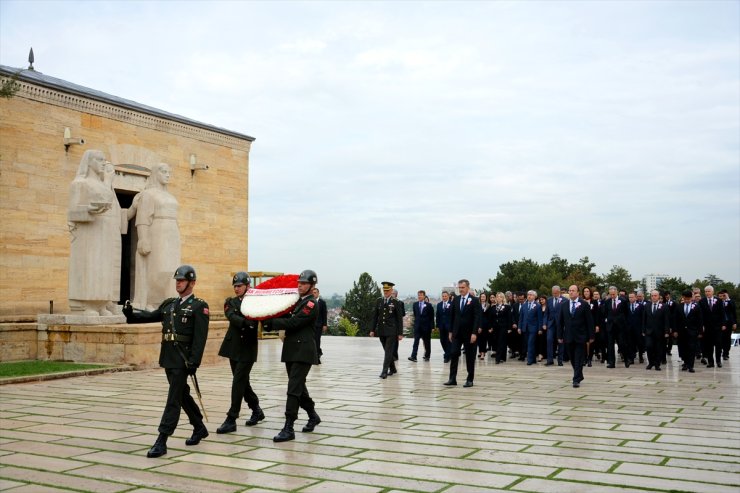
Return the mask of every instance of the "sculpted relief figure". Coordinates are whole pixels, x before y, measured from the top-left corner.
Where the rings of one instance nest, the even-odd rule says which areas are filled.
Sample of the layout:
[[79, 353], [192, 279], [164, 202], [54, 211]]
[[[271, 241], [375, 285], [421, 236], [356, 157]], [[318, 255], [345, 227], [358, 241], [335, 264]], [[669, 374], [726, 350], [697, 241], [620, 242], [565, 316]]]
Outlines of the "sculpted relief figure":
[[70, 307], [73, 312], [83, 312], [87, 315], [110, 315], [121, 312], [117, 305], [120, 295], [121, 243], [122, 226], [121, 210], [112, 185], [114, 170], [112, 164], [107, 162], [102, 151], [96, 150], [89, 150], [84, 153], [76, 175], [70, 186], [68, 213], [68, 224], [71, 235], [68, 294]]
[[153, 167], [145, 185], [145, 189], [136, 196], [128, 213], [129, 218], [136, 216], [135, 224], [138, 237], [136, 261], [135, 291], [133, 305], [137, 308], [151, 311], [155, 309], [167, 298], [174, 295], [172, 287], [172, 275], [180, 264], [180, 235], [177, 221], [178, 203], [174, 196], [166, 190], [170, 179], [170, 167], [163, 162]]

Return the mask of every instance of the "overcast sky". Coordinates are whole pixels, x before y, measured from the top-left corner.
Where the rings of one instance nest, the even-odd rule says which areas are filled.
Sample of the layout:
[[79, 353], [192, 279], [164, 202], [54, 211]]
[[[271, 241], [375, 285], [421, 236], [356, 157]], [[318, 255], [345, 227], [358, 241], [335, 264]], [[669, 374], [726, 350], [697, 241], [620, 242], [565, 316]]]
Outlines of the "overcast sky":
[[317, 271], [323, 294], [345, 293], [362, 272], [368, 271], [376, 281], [395, 281], [403, 295], [423, 288], [432, 293], [464, 276], [481, 288], [503, 262], [526, 257], [545, 263], [555, 252], [573, 262], [587, 254], [602, 274], [616, 264], [626, 267], [636, 279], [653, 272], [679, 276], [688, 282], [710, 273], [740, 283], [740, 1], [422, 2], [54, 2], [1, 0], [0, 5], [0, 64], [22, 67], [32, 45], [37, 71], [257, 138], [250, 154], [249, 269], [297, 272], [308, 267]]

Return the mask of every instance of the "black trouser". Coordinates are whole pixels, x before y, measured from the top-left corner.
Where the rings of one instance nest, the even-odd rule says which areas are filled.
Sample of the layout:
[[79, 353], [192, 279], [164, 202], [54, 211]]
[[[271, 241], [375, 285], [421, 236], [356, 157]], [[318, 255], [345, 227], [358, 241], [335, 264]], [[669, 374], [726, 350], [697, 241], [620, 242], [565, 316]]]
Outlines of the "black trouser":
[[693, 369], [695, 361], [695, 351], [696, 351], [698, 335], [694, 332], [689, 331], [685, 329], [679, 333], [679, 341], [678, 339], [679, 350], [682, 360], [688, 369]]
[[496, 334], [497, 343], [496, 348], [496, 362], [506, 361], [507, 357], [506, 351], [507, 349], [507, 336], [509, 335], [507, 330], [503, 328], [494, 329], [494, 333]]
[[323, 330], [323, 326], [317, 326], [319, 327], [315, 327], [315, 341], [319, 357], [323, 355], [323, 353], [321, 349], [321, 338]]
[[184, 410], [194, 428], [198, 428], [203, 425], [203, 417], [196, 403], [190, 393], [190, 389], [187, 382], [188, 374], [186, 368], [165, 368], [166, 376], [169, 383], [169, 387], [167, 399], [164, 411], [159, 425], [158, 432], [169, 436], [173, 434], [177, 426], [179, 420], [181, 409]]
[[665, 348], [665, 335], [659, 332], [655, 334], [646, 334], [644, 337], [647, 356], [649, 365], [658, 367], [662, 364]]
[[512, 357], [519, 353], [521, 348], [520, 335], [517, 329], [512, 329], [511, 332], [507, 332], [507, 340]]
[[394, 351], [396, 347], [396, 343], [398, 342], [397, 336], [379, 336], [380, 342], [384, 349], [383, 371], [387, 371], [390, 369], [396, 371], [394, 360]]
[[477, 341], [478, 350], [479, 354], [485, 354], [487, 353], [489, 334], [487, 329], [483, 329], [477, 336]]
[[311, 367], [311, 363], [297, 362], [285, 362], [286, 370], [289, 378], [288, 382], [286, 408], [285, 414], [286, 418], [297, 419], [299, 407], [310, 413], [314, 410], [314, 403], [309, 394], [306, 385], [306, 379]]
[[449, 333], [449, 329], [440, 327], [439, 329], [440, 339], [440, 343], [442, 347], [444, 359], [447, 360], [450, 358], [450, 348]]
[[727, 321], [725, 326], [725, 330], [721, 332], [721, 336], [720, 337], [721, 341], [722, 353], [723, 357], [728, 358], [730, 350], [732, 343], [732, 325]]
[[457, 373], [459, 360], [461, 356], [461, 348], [464, 348], [467, 370], [467, 381], [473, 382], [475, 370], [477, 343], [470, 343], [470, 335], [466, 335], [463, 340], [453, 337], [451, 344], [451, 355], [450, 374], [449, 379], [455, 382]]
[[411, 357], [416, 358], [418, 353], [419, 341], [422, 340], [423, 342], [425, 354], [424, 355], [425, 358], [430, 358], [431, 348], [431, 329], [427, 330], [418, 328], [414, 330], [414, 341], [412, 349]]
[[722, 351], [720, 335], [720, 328], [711, 328], [705, 331], [702, 340], [702, 354], [707, 360], [707, 364], [714, 364], [715, 355], [718, 362], [721, 363], [721, 359]]
[[584, 379], [583, 372], [583, 367], [585, 359], [585, 342], [570, 342], [566, 344], [569, 357], [572, 367], [574, 371], [573, 382], [578, 383]]
[[616, 360], [615, 348], [615, 344], [619, 338], [619, 329], [616, 327], [612, 327], [611, 329], [607, 329], [606, 338], [606, 358], [607, 364], [611, 366], [615, 366]]
[[254, 362], [250, 361], [239, 361], [231, 359], [229, 360], [233, 376], [231, 392], [231, 405], [227, 415], [230, 418], [235, 420], [239, 417], [240, 413], [242, 399], [246, 402], [249, 408], [254, 411], [259, 408], [259, 400], [252, 388], [250, 382], [250, 373], [253, 366]]
[[639, 330], [628, 326], [619, 332], [623, 335], [620, 343], [620, 347], [622, 354], [622, 356], [625, 361], [625, 363], [634, 361], [635, 357], [636, 347], [636, 341], [635, 337], [636, 333]]

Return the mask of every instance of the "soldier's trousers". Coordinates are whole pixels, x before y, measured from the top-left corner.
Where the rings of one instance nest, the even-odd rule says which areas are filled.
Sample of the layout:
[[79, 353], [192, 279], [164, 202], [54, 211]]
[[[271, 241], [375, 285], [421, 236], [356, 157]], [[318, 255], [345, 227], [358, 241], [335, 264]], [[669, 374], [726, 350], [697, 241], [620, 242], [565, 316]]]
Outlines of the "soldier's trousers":
[[383, 369], [388, 370], [392, 368], [395, 370], [395, 366], [394, 359], [395, 361], [394, 353], [396, 346], [397, 336], [379, 336], [380, 342], [384, 349], [384, 354]]
[[299, 407], [310, 413], [314, 410], [314, 403], [309, 394], [306, 385], [306, 379], [312, 365], [310, 363], [298, 362], [285, 362], [288, 379], [288, 384], [286, 406], [285, 416], [294, 420], [298, 418], [298, 411]]
[[231, 404], [227, 416], [235, 420], [239, 417], [240, 413], [242, 399], [245, 401], [250, 409], [254, 410], [259, 408], [259, 400], [252, 388], [250, 382], [250, 373], [253, 366], [254, 362], [250, 361], [240, 361], [229, 359], [233, 377], [231, 392]]
[[196, 428], [202, 426], [203, 422], [203, 417], [195, 401], [190, 393], [190, 389], [187, 382], [188, 374], [185, 368], [166, 368], [165, 370], [169, 385], [167, 400], [158, 430], [160, 434], [172, 435], [176, 428], [179, 420], [181, 409], [184, 410], [189, 419], [190, 423]]

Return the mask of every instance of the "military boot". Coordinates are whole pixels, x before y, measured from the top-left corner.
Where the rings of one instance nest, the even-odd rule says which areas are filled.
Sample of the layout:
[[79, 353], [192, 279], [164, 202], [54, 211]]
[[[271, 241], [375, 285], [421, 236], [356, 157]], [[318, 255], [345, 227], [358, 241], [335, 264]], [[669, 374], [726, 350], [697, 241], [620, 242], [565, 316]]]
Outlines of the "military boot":
[[293, 426], [295, 419], [287, 417], [283, 429], [273, 439], [274, 442], [281, 442], [293, 440], [295, 439], [295, 436]]
[[147, 453], [147, 458], [154, 458], [162, 456], [167, 453], [167, 448], [166, 444], [168, 437], [166, 434], [160, 433], [158, 437], [153, 445]]
[[303, 432], [313, 432], [315, 428], [321, 421], [319, 416], [314, 409], [308, 411], [309, 418], [306, 424], [302, 429]]
[[260, 421], [264, 420], [265, 416], [261, 408], [258, 407], [252, 411], [252, 414], [249, 419], [245, 421], [245, 426], [252, 426], [256, 425]]
[[227, 417], [223, 424], [217, 429], [217, 434], [224, 434], [234, 432], [237, 428], [235, 418]]
[[210, 434], [202, 422], [200, 424], [195, 426], [194, 430], [190, 438], [185, 441], [185, 445], [191, 446], [192, 445], [196, 445], [203, 439], [207, 437]]

